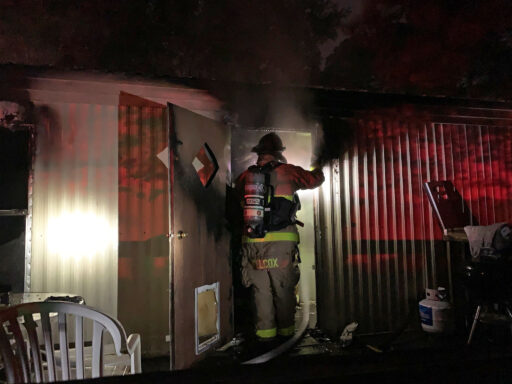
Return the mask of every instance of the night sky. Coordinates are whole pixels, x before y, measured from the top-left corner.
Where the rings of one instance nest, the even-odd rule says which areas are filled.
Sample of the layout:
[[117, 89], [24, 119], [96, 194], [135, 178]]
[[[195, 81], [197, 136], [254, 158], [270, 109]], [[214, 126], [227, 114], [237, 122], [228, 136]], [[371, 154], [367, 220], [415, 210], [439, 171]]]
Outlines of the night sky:
[[90, 0], [81, 2], [60, 0], [3, 0], [0, 16], [0, 62], [57, 68], [143, 74], [148, 77], [163, 76], [262, 83], [313, 85], [361, 90], [499, 99], [510, 99], [512, 56], [512, 35], [510, 24], [512, 17], [512, 2], [505, 0], [480, 0], [464, 1], [376, 0], [368, 1], [346, 0], [263, 0], [256, 2], [225, 0], [206, 2], [199, 0], [133, 0], [129, 2]]

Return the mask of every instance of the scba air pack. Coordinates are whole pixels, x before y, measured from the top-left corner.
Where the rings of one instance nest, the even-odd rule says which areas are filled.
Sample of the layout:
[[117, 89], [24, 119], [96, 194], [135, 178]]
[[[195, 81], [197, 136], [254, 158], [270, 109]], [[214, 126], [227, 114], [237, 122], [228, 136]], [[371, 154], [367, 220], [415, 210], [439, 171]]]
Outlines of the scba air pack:
[[297, 194], [291, 195], [291, 199], [281, 196], [275, 196], [275, 189], [271, 182], [271, 174], [282, 163], [274, 162], [270, 162], [261, 167], [255, 165], [249, 167], [245, 182], [244, 193], [244, 234], [251, 238], [263, 238], [267, 232], [280, 230], [291, 224], [297, 223], [302, 224], [296, 220], [296, 213], [300, 208], [300, 202]]

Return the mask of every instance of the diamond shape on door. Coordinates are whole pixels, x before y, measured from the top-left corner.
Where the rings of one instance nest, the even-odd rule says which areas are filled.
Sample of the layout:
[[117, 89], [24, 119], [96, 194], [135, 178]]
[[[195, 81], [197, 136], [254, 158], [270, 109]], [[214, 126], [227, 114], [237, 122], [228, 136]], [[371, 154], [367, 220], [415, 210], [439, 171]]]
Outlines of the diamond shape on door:
[[192, 164], [201, 182], [205, 188], [209, 186], [214, 178], [219, 168], [217, 161], [213, 153], [207, 143], [205, 143], [199, 150], [192, 162]]

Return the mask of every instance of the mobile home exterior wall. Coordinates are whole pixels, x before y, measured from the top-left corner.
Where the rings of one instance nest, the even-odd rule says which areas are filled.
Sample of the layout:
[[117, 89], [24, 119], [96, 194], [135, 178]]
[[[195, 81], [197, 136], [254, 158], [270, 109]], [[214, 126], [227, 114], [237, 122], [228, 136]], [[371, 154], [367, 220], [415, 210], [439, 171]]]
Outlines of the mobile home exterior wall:
[[[168, 196], [166, 166], [156, 157], [167, 145], [168, 138], [165, 106], [168, 101], [209, 117], [216, 117], [221, 104], [204, 91], [162, 81], [151, 81], [125, 76], [94, 73], [21, 70], [0, 72], [0, 92], [5, 99], [11, 97], [33, 103], [35, 108], [36, 148], [33, 185], [33, 203], [32, 250], [25, 272], [25, 286], [28, 291], [61, 292], [83, 296], [87, 304], [119, 318], [129, 333], [141, 333], [144, 355], [168, 354], [169, 346], [165, 336], [169, 333], [169, 289]], [[144, 291], [135, 295], [134, 290]]]
[[453, 282], [453, 265], [440, 229], [422, 187], [424, 182], [432, 180], [452, 180], [481, 226], [512, 219], [512, 124], [509, 110], [468, 110], [436, 115], [415, 105], [413, 115], [398, 109], [387, 111], [359, 111], [350, 119], [356, 130], [355, 139], [349, 150], [330, 162], [326, 169], [326, 182], [319, 191], [317, 245], [318, 325], [333, 335], [339, 335], [346, 324], [352, 321], [360, 322], [358, 332], [371, 334], [393, 330], [405, 319], [412, 303], [416, 307], [417, 297], [423, 295], [425, 287], [450, 286]]

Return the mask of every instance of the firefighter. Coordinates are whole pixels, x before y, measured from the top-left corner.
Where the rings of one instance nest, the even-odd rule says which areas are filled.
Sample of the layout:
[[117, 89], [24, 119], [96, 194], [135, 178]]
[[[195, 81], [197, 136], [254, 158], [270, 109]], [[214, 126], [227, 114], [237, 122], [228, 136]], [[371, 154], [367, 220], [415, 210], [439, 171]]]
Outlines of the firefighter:
[[[280, 222], [278, 226], [268, 224], [262, 237], [249, 236], [246, 229], [242, 241], [242, 282], [245, 287], [252, 287], [252, 295], [255, 312], [254, 324], [257, 341], [272, 341], [278, 336], [286, 338], [293, 336], [295, 329], [294, 315], [296, 302], [295, 287], [300, 278], [298, 245], [299, 237], [294, 216], [300, 205], [295, 191], [302, 189], [311, 189], [320, 186], [324, 180], [322, 169], [305, 170], [298, 166], [287, 164], [282, 153], [285, 149], [279, 136], [271, 132], [261, 138], [252, 151], [258, 155], [257, 163], [241, 174], [236, 181], [236, 187], [239, 197], [243, 196], [246, 182], [250, 180], [250, 173], [256, 169], [266, 172], [266, 180], [270, 185], [266, 189], [272, 191], [272, 197], [266, 195], [265, 199], [274, 199], [275, 203], [266, 200], [273, 211], [272, 223]], [[277, 217], [284, 214], [292, 217]]]

